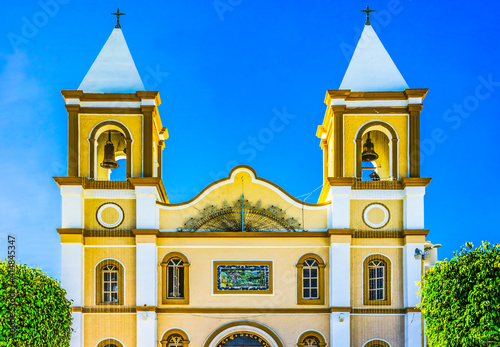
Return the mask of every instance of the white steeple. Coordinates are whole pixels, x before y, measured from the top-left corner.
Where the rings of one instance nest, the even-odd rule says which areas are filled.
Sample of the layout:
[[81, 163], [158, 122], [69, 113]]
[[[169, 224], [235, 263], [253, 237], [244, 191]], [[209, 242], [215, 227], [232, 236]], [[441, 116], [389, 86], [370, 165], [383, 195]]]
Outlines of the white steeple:
[[137, 91], [141, 91], [145, 89], [129, 50], [121, 29], [120, 27], [115, 27], [107, 41], [80, 85], [78, 89], [88, 93], [133, 93]]
[[381, 42], [371, 25], [367, 24], [364, 29], [339, 89], [349, 89], [352, 91], [400, 91], [409, 88], [406, 82]]

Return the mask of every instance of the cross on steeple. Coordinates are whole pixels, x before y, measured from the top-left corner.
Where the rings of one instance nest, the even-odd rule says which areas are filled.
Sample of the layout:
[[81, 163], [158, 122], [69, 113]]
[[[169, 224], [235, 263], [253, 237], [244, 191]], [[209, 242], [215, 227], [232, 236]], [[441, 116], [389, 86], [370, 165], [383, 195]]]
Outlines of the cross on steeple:
[[116, 15], [117, 17], [117, 23], [115, 27], [116, 28], [121, 28], [120, 22], [119, 20], [120, 16], [125, 15], [125, 13], [121, 13], [119, 9], [120, 8], [118, 8], [116, 13], [111, 13], [112, 15]]
[[361, 10], [361, 12], [365, 12], [366, 14], [366, 18], [367, 16], [366, 20], [365, 25], [371, 25], [370, 21], [369, 20], [369, 16], [371, 12], [375, 12], [375, 10], [370, 10], [369, 6], [368, 4], [365, 10]]

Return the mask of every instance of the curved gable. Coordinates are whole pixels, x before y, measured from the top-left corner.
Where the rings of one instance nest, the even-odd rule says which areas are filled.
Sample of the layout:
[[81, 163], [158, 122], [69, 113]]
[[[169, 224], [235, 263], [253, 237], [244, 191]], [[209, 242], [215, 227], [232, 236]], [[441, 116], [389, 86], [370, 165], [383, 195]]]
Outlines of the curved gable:
[[[228, 177], [214, 182], [201, 191], [197, 196], [185, 202], [172, 204], [158, 203], [160, 212], [160, 230], [174, 230], [195, 231], [194, 224], [212, 212], [228, 207], [237, 206], [243, 197], [244, 203], [252, 207], [258, 207], [270, 211], [274, 211], [284, 219], [295, 225], [294, 231], [311, 230], [326, 230], [327, 208], [330, 203], [317, 204], [307, 203], [296, 199], [276, 184], [257, 176], [254, 170], [248, 166], [238, 166], [231, 171]], [[291, 230], [283, 225], [283, 230]]]

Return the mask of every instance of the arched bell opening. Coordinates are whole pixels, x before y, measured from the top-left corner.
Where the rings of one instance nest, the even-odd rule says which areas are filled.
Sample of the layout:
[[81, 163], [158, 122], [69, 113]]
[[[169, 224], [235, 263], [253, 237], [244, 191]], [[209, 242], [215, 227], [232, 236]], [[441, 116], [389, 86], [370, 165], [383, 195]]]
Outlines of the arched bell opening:
[[359, 129], [356, 139], [356, 176], [358, 180], [367, 181], [398, 180], [397, 168], [398, 169], [397, 155], [398, 151], [398, 140], [397, 135], [393, 128], [383, 122], [376, 121], [366, 124]]
[[125, 180], [129, 177], [132, 177], [131, 173], [132, 147], [132, 139], [128, 130], [123, 124], [113, 121], [106, 121], [96, 126], [93, 130], [89, 139], [89, 151], [90, 167], [89, 178], [97, 180]]

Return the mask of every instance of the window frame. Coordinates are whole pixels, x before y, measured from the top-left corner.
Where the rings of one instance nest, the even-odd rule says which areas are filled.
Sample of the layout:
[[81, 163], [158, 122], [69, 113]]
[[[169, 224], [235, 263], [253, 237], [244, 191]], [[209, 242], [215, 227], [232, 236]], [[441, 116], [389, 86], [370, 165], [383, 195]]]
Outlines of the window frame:
[[305, 345], [305, 340], [310, 337], [312, 337], [316, 338], [319, 342], [318, 347], [323, 347], [327, 345], [325, 339], [323, 335], [316, 331], [304, 331], [300, 336], [297, 341], [298, 341], [296, 345], [298, 347], [304, 347]]
[[[297, 262], [295, 266], [297, 270], [297, 305], [325, 305], [325, 269], [326, 265], [322, 258], [318, 255], [313, 253], [308, 253], [301, 256], [301, 257]], [[307, 259], [312, 259], [316, 261], [318, 265], [318, 299], [307, 299], [303, 297], [303, 270], [304, 266], [303, 264]]]
[[[162, 304], [172, 304], [176, 305], [179, 304], [189, 304], [189, 268], [190, 264], [187, 257], [183, 254], [179, 252], [170, 252], [163, 257], [161, 264], [161, 269], [162, 287], [161, 285]], [[178, 258], [181, 259], [183, 263], [182, 266], [184, 269], [184, 283], [183, 281], [184, 294], [182, 298], [171, 298], [167, 297], [167, 287], [168, 265], [169, 261], [174, 258]]]
[[[122, 264], [118, 261], [113, 259], [104, 259], [98, 263], [96, 267], [95, 282], [95, 295], [96, 305], [125, 305], [124, 296], [124, 268]], [[103, 290], [104, 292], [103, 283], [103, 269], [109, 265], [114, 266], [118, 269], [118, 302], [103, 302]]]
[[161, 340], [160, 341], [162, 347], [167, 347], [168, 341], [172, 335], [179, 335], [182, 337], [183, 341], [183, 347], [186, 347], [190, 345], [189, 337], [183, 330], [179, 329], [171, 329], [164, 333]]
[[124, 347], [122, 346], [124, 345], [115, 339], [111, 338], [107, 338], [101, 341], [100, 341], [96, 347], [104, 347], [108, 345], [109, 344], [114, 344], [118, 347]]
[[390, 347], [390, 346], [387, 342], [380, 340], [372, 340], [368, 342], [362, 347], [372, 347], [379, 346], [386, 347]]
[[[391, 262], [389, 258], [381, 254], [373, 254], [366, 257], [363, 262], [363, 305], [373, 305], [377, 306], [386, 305], [391, 305], [392, 281], [392, 277]], [[385, 300], [370, 300], [369, 295], [369, 263], [375, 260], [383, 261], [385, 263], [384, 280], [384, 292]]]

